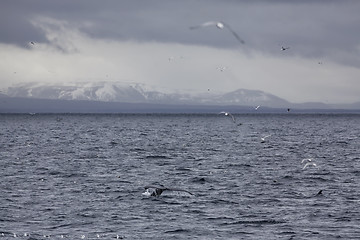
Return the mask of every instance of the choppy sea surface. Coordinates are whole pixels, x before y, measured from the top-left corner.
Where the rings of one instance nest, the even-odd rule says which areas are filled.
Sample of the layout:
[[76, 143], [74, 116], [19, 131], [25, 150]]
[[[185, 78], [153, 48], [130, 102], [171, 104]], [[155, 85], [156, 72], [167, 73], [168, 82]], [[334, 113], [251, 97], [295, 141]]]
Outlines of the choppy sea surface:
[[[54, 115], [12, 115], [2, 114], [0, 118], [0, 239], [201, 239], [360, 239], [360, 114], [245, 114], [235, 115], [235, 124], [229, 116], [215, 114], [197, 115], [166, 114]], [[194, 196], [185, 192], [167, 191], [157, 197], [143, 195], [145, 185], [161, 185], [190, 191]], [[268, 136], [265, 141], [260, 138]]]

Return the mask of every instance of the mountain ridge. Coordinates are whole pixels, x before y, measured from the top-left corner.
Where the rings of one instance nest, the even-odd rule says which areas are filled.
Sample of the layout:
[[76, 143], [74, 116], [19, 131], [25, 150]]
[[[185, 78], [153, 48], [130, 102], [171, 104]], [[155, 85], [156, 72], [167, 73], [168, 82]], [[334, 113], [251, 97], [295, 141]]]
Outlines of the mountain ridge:
[[[218, 106], [234, 106], [238, 108], [244, 107], [248, 109], [254, 110], [256, 106], [261, 106], [260, 109], [270, 108], [274, 108], [290, 109], [294, 108], [301, 109], [360, 109], [360, 102], [349, 104], [334, 105], [317, 102], [293, 103], [269, 93], [258, 90], [240, 89], [225, 93], [214, 93], [210, 91], [198, 94], [180, 93], [166, 93], [150, 89], [144, 85], [134, 83], [130, 84], [126, 83], [106, 82], [64, 84], [47, 84], [34, 82], [14, 85], [0, 92], [0, 99], [7, 99], [8, 104], [10, 101], [20, 102], [25, 99], [38, 99], [32, 103], [45, 104], [45, 100], [84, 101], [92, 104], [99, 102], [102, 104], [109, 103], [109, 106], [115, 104], [138, 104], [144, 106], [151, 108], [162, 106], [187, 106], [187, 108], [205, 109], [209, 109], [210, 106], [217, 109]], [[1, 104], [0, 108], [11, 110], [5, 104]], [[61, 102], [62, 105], [66, 105], [70, 102]], [[81, 103], [80, 105], [84, 107], [86, 103]], [[185, 109], [185, 107], [178, 107], [178, 109]], [[45, 109], [51, 110], [48, 105]], [[75, 108], [70, 111], [76, 111]]]
[[35, 83], [31, 83], [19, 84], [8, 88], [3, 93], [10, 97], [20, 97], [44, 99], [79, 100], [85, 100], [109, 102], [149, 103], [166, 104], [184, 104], [217, 105], [259, 105], [273, 107], [281, 105], [284, 106], [291, 104], [289, 102], [274, 95], [258, 90], [239, 89], [223, 94], [217, 94], [210, 92], [198, 94], [180, 93], [165, 93], [155, 90], [146, 90], [139, 84], [122, 84], [106, 82], [97, 82], [95, 83], [82, 83], [63, 85], [58, 85]]

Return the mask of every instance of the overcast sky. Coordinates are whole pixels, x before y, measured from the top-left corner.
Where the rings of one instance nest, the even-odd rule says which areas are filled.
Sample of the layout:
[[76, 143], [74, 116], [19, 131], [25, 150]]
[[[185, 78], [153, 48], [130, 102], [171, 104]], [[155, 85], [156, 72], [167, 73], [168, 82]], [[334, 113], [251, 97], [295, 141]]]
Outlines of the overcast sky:
[[[360, 101], [360, 0], [277, 0], [269, 1], [243, 0], [106, 0], [102, 1], [94, 0], [1, 0], [0, 5], [0, 89], [23, 82], [72, 83], [94, 81], [110, 81], [124, 83], [140, 83], [147, 87], [169, 92], [204, 92], [210, 89], [215, 92], [229, 92], [240, 88], [260, 90], [276, 95], [292, 102], [320, 101], [327, 103], [346, 103]], [[245, 44], [240, 43], [230, 31], [210, 26], [191, 30], [190, 28], [209, 21], [221, 21], [225, 23], [244, 40]], [[290, 47], [283, 52], [280, 47]]]

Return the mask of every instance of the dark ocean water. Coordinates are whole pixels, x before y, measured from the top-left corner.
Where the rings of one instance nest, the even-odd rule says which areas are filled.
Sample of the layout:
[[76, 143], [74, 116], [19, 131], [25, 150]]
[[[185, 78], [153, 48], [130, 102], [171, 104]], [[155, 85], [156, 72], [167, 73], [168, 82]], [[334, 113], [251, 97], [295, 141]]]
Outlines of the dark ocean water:
[[[0, 115], [0, 239], [137, 239], [360, 239], [360, 115], [272, 114], [236, 115], [236, 124], [228, 117], [220, 115], [73, 115]], [[166, 191], [159, 197], [144, 196], [144, 187], [149, 184], [186, 189], [194, 194]], [[307, 157], [317, 166], [311, 165], [303, 169]], [[262, 144], [261, 137], [271, 135]]]

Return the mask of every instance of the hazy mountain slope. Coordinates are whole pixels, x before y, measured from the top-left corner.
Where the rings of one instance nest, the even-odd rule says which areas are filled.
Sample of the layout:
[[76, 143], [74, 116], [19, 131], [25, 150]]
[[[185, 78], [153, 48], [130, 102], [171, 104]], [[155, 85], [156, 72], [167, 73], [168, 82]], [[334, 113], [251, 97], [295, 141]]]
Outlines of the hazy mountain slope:
[[52, 85], [36, 83], [19, 84], [8, 88], [5, 92], [6, 95], [12, 97], [19, 97], [45, 99], [81, 100], [113, 102], [144, 103], [171, 104], [199, 104], [222, 105], [239, 105], [256, 106], [258, 105], [272, 107], [279, 107], [288, 106], [290, 103], [285, 100], [268, 93], [262, 92], [263, 91], [240, 89], [229, 93], [221, 94], [200, 94], [174, 93], [172, 94], [155, 91], [144, 90], [140, 85], [131, 85], [103, 82], [96, 83], [80, 83], [72, 85]]

